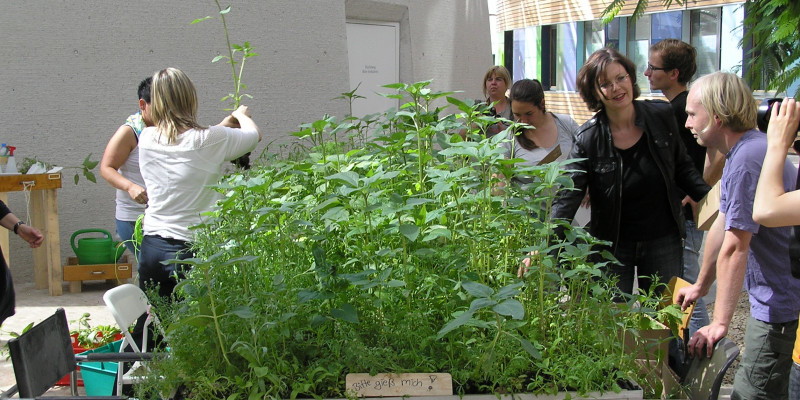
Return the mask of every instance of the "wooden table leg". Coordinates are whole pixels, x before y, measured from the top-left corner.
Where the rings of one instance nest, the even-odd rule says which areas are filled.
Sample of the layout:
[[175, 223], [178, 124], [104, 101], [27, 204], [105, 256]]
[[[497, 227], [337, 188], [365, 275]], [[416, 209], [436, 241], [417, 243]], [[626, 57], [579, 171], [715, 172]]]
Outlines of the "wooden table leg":
[[47, 263], [49, 283], [48, 285], [51, 296], [60, 296], [62, 293], [62, 284], [63, 280], [60, 251], [58, 212], [57, 193], [57, 189], [47, 189], [42, 191], [44, 192], [44, 199], [45, 221], [44, 227], [46, 231], [44, 234], [47, 254]]
[[30, 191], [30, 206], [31, 212], [29, 224], [43, 232], [45, 236], [45, 244], [33, 250], [33, 264], [35, 289], [41, 289], [48, 288], [48, 261], [47, 256], [48, 252], [46, 244], [47, 239], [46, 230], [45, 214], [46, 210], [44, 203], [42, 191]]

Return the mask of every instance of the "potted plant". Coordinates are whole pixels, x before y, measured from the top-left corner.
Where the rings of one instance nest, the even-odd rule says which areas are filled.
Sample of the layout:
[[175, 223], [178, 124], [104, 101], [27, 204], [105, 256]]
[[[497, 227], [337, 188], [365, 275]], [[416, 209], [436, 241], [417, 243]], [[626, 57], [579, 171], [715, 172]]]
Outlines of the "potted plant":
[[[480, 141], [464, 141], [454, 132], [492, 122], [466, 103], [427, 88], [430, 82], [390, 85], [405, 102], [401, 109], [367, 120], [326, 118], [301, 127], [295, 134], [311, 143], [305, 151], [271, 158], [268, 163], [229, 176], [216, 186], [225, 196], [218, 209], [197, 232], [195, 266], [178, 288], [180, 300], [158, 311], [168, 333], [170, 357], [153, 364], [151, 383], [163, 392], [182, 384], [188, 396], [199, 398], [248, 398], [347, 397], [344, 379], [347, 373], [450, 372], [456, 394], [555, 394], [570, 390], [576, 397], [618, 392], [635, 367], [632, 355], [625, 353], [616, 333], [626, 317], [611, 303], [613, 283], [602, 276], [602, 263], [588, 262], [598, 242], [581, 229], [566, 227], [566, 239], [557, 241], [552, 232], [561, 222], [547, 218], [556, 187], [570, 187], [558, 164], [520, 169], [496, 147], [503, 135]], [[533, 184], [521, 188], [507, 182], [515, 172], [533, 176]], [[434, 103], [445, 98], [462, 112], [444, 117]], [[531, 257], [531, 269], [520, 279], [517, 269], [525, 257]], [[502, 192], [495, 190], [502, 178], [508, 183]]]
[[[110, 325], [99, 325], [92, 327], [90, 323], [90, 313], [84, 313], [81, 317], [71, 322], [73, 327], [70, 331], [71, 340], [74, 354], [78, 354], [90, 350], [95, 349], [122, 339], [123, 335], [118, 327]], [[69, 374], [57, 382], [56, 385], [65, 386], [70, 384]], [[77, 382], [78, 386], [83, 386], [83, 380], [78, 378]]]
[[76, 320], [72, 321], [74, 327], [69, 331], [72, 338], [73, 348], [75, 354], [100, 347], [118, 340], [122, 339], [123, 335], [120, 329], [113, 325], [101, 325], [91, 326], [90, 321], [91, 318], [90, 313], [85, 313]]

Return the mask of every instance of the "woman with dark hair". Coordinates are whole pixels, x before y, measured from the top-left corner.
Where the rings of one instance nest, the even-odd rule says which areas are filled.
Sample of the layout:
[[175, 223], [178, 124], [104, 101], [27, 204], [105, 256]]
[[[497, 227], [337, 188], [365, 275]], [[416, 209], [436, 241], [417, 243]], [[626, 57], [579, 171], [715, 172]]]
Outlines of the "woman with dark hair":
[[[529, 125], [531, 128], [524, 128], [519, 131], [509, 129], [505, 131], [509, 141], [502, 142], [502, 146], [506, 149], [506, 157], [526, 160], [518, 165], [533, 166], [566, 159], [572, 148], [574, 136], [578, 126], [570, 116], [563, 114], [555, 114], [546, 110], [543, 88], [538, 80], [524, 79], [514, 83], [511, 89], [510, 97], [514, 120]], [[514, 181], [521, 183], [529, 183], [529, 179], [514, 176]]]
[[710, 189], [692, 163], [679, 136], [677, 123], [669, 103], [662, 101], [638, 101], [640, 90], [636, 83], [636, 68], [632, 61], [614, 49], [604, 48], [593, 53], [578, 73], [577, 83], [581, 97], [590, 109], [598, 113], [579, 128], [570, 158], [578, 160], [566, 167], [576, 190], [561, 190], [555, 200], [552, 213], [553, 217], [571, 220], [588, 190], [591, 198], [591, 215], [590, 232], [596, 237], [610, 242], [610, 251], [619, 262], [608, 266], [608, 273], [618, 277], [618, 288], [625, 293], [631, 293], [637, 276], [646, 277], [639, 280], [639, 288], [647, 292], [651, 287], [650, 276], [658, 275], [660, 282], [667, 283], [672, 276], [682, 276], [682, 240], [686, 233], [682, 210], [682, 192], [698, 202]]
[[100, 172], [102, 177], [112, 186], [116, 189], [116, 206], [115, 217], [117, 233], [131, 253], [138, 259], [138, 251], [133, 244], [132, 239], [137, 219], [144, 212], [147, 201], [147, 194], [139, 168], [138, 141], [142, 130], [147, 126], [151, 126], [150, 113], [152, 76], [140, 81], [138, 88], [138, 99], [139, 111], [135, 114], [129, 116], [124, 124], [118, 128], [109, 141], [100, 164]]

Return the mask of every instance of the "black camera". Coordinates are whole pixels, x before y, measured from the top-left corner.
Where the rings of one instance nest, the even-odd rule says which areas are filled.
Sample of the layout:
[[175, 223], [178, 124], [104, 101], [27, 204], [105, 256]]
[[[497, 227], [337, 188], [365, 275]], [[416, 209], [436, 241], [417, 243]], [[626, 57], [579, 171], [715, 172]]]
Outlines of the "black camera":
[[[768, 127], [773, 105], [782, 102], [784, 98], [769, 98], [762, 100], [758, 108], [757, 115], [757, 123], [758, 129], [765, 133], [767, 132]], [[792, 146], [797, 153], [800, 154], [800, 140], [796, 140]], [[798, 134], [800, 134], [800, 127], [798, 127]]]

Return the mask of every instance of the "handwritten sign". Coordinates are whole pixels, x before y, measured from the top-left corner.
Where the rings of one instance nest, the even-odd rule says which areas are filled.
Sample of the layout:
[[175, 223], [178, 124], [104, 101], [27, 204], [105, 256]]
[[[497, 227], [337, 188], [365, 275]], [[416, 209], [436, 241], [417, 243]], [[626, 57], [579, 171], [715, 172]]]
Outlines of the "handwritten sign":
[[393, 374], [383, 373], [372, 376], [365, 373], [352, 373], [346, 375], [346, 390], [359, 397], [402, 396], [437, 396], [453, 394], [451, 375], [446, 373], [413, 373]]

